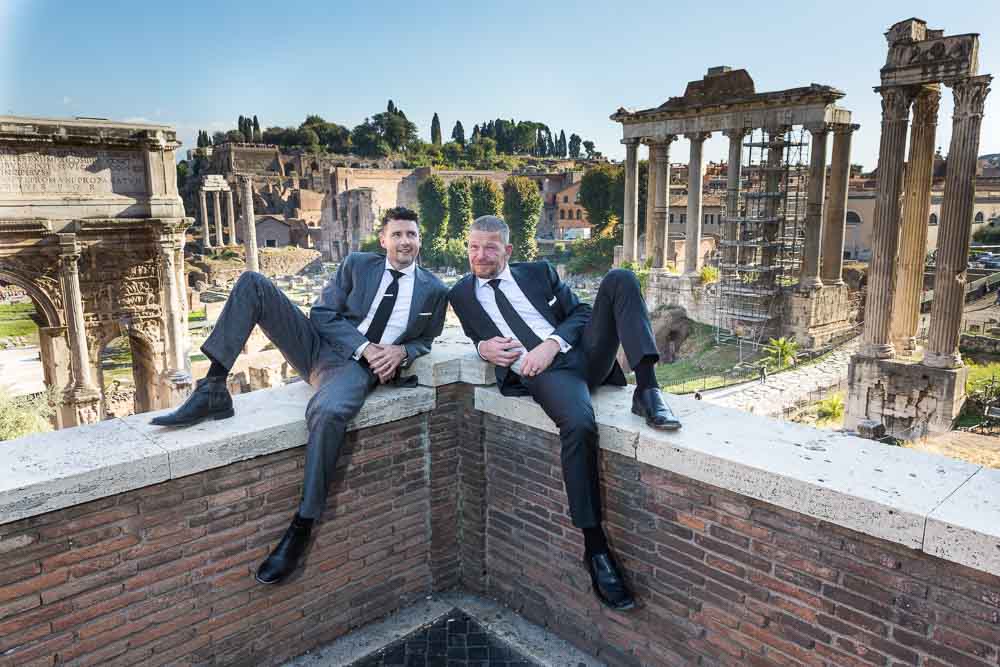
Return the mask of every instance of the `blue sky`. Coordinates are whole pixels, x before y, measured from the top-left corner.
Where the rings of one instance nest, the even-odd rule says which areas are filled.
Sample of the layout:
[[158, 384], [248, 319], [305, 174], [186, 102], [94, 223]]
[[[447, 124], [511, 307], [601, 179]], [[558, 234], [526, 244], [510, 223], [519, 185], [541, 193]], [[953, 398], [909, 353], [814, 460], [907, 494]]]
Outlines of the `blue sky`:
[[[198, 129], [231, 129], [239, 114], [257, 114], [263, 126], [298, 125], [309, 112], [350, 127], [381, 110], [391, 97], [429, 140], [431, 114], [438, 111], [446, 136], [459, 118], [470, 133], [474, 123], [496, 117], [537, 120], [595, 141], [599, 150], [620, 159], [620, 127], [607, 118], [619, 105], [645, 109], [683, 92], [686, 82], [701, 77], [710, 65], [747, 67], [759, 92], [824, 82], [848, 93], [842, 102], [862, 126], [854, 141], [854, 160], [871, 169], [877, 160], [880, 111], [879, 97], [873, 93], [886, 52], [884, 29], [898, 20], [917, 15], [948, 34], [981, 32], [980, 72], [1000, 75], [1000, 1], [766, 2], [754, 6], [726, 1], [692, 3], [534, 2], [439, 3], [325, 2], [147, 2], [0, 0], [0, 113], [65, 117], [78, 115], [147, 120], [176, 126], [186, 147], [192, 146]], [[994, 83], [982, 131], [981, 152], [1000, 152], [1000, 83]], [[952, 102], [946, 92], [942, 105], [937, 143], [947, 152]], [[705, 144], [708, 159], [724, 159], [727, 141], [721, 135]], [[686, 161], [686, 142], [680, 141], [671, 153], [674, 161]]]

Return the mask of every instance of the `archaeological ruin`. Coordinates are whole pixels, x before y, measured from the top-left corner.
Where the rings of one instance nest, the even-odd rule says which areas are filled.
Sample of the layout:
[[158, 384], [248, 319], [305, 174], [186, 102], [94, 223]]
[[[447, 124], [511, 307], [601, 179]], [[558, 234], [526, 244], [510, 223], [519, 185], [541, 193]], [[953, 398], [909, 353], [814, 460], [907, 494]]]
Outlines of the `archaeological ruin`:
[[104, 387], [98, 362], [105, 345], [121, 336], [128, 339], [136, 388], [136, 410], [141, 412], [177, 404], [190, 390], [184, 260], [185, 233], [190, 223], [177, 192], [174, 152], [179, 146], [174, 128], [158, 125], [0, 116], [0, 282], [20, 287], [30, 296], [40, 320], [40, 354], [47, 386], [58, 394], [61, 404], [56, 423], [61, 427], [96, 422], [104, 416]]
[[[692, 311], [703, 309], [709, 289], [701, 274], [706, 252], [703, 236], [703, 143], [718, 131], [729, 139], [726, 193], [722, 208], [721, 233], [717, 235], [719, 278], [710, 291], [715, 305], [708, 317], [722, 331], [758, 343], [779, 335], [791, 335], [805, 348], [816, 348], [850, 330], [848, 291], [841, 278], [851, 134], [858, 126], [851, 123], [851, 112], [835, 104], [845, 94], [831, 86], [816, 85], [758, 94], [747, 70], [713, 66], [703, 79], [690, 82], [683, 96], [672, 97], [659, 107], [638, 111], [621, 108], [610, 118], [621, 124], [626, 153], [623, 262], [651, 261], [650, 304], [682, 305]], [[670, 145], [680, 135], [690, 141], [683, 257], [673, 257], [674, 241], [668, 237]], [[648, 145], [650, 169], [644, 250], [638, 247], [638, 145]], [[833, 162], [827, 194], [827, 143], [833, 134]], [[675, 275], [668, 268], [681, 269], [682, 275]]]
[[[846, 426], [890, 434], [909, 439], [950, 429], [964, 402], [967, 371], [957, 350], [965, 299], [980, 128], [991, 75], [978, 73], [979, 34], [945, 36], [943, 30], [929, 29], [921, 19], [911, 19], [894, 24], [887, 32], [888, 55], [881, 72], [882, 124], [878, 168], [879, 174], [863, 342], [850, 367]], [[942, 83], [952, 89], [954, 104], [951, 139], [938, 238], [929, 334], [925, 350], [919, 355], [916, 342], [924, 266], [938, 108]], [[909, 129], [909, 156], [906, 150]]]

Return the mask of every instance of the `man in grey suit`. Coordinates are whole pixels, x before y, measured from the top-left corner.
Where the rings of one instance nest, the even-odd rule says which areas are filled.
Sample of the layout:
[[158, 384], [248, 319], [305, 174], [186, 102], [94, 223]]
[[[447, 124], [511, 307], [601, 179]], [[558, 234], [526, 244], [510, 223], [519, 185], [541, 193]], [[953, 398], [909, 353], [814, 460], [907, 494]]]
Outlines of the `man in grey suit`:
[[417, 213], [402, 207], [390, 209], [383, 217], [378, 239], [387, 254], [351, 253], [323, 290], [307, 318], [266, 276], [246, 271], [237, 282], [209, 338], [200, 348], [212, 362], [207, 376], [198, 382], [194, 393], [175, 412], [152, 419], [154, 425], [183, 426], [209, 419], [222, 419], [234, 416], [233, 405], [225, 383], [229, 372], [255, 325], [259, 326], [289, 362], [316, 390], [305, 411], [308, 430], [303, 493], [299, 509], [279, 544], [257, 570], [256, 580], [267, 585], [280, 582], [293, 572], [306, 549], [314, 520], [321, 516], [348, 422], [358, 413], [367, 395], [379, 384], [401, 384], [397, 373], [418, 357], [429, 352], [434, 338], [442, 333], [447, 305], [447, 290], [440, 280], [414, 263], [421, 249]]

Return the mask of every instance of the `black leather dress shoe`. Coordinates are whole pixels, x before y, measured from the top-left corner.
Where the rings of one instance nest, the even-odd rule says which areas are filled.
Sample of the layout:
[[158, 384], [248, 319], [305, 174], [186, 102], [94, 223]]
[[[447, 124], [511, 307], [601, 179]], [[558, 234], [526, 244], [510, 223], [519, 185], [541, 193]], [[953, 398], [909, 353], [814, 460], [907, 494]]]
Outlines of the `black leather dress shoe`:
[[661, 391], [657, 386], [640, 390], [636, 389], [633, 395], [632, 408], [632, 413], [645, 418], [647, 425], [660, 430], [676, 430], [681, 427], [681, 423], [672, 412], [663, 399]]
[[608, 553], [592, 555], [585, 553], [584, 560], [591, 577], [593, 590], [601, 603], [614, 610], [623, 611], [634, 608], [635, 604], [632, 594], [628, 589], [613, 557]]
[[281, 582], [289, 576], [296, 568], [308, 545], [311, 532], [311, 523], [305, 524], [296, 516], [275, 548], [259, 567], [255, 576], [256, 581], [262, 584], [276, 584]]
[[152, 425], [167, 426], [184, 426], [196, 424], [206, 419], [224, 419], [234, 416], [232, 399], [227, 387], [225, 377], [210, 377], [199, 380], [194, 391], [180, 407], [170, 413], [156, 417], [151, 420]]

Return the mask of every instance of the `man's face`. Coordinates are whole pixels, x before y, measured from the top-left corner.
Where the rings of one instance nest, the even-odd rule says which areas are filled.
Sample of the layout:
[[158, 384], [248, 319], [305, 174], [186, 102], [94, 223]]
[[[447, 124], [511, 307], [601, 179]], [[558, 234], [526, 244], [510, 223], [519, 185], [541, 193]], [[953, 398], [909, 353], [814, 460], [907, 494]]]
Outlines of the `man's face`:
[[504, 243], [500, 232], [491, 232], [475, 230], [470, 230], [468, 238], [468, 256], [472, 273], [479, 278], [486, 279], [494, 278], [503, 272], [512, 253], [513, 246]]
[[386, 251], [386, 255], [390, 263], [398, 270], [406, 268], [414, 262], [420, 250], [420, 240], [418, 224], [414, 221], [393, 219], [384, 224], [379, 235], [380, 244]]

